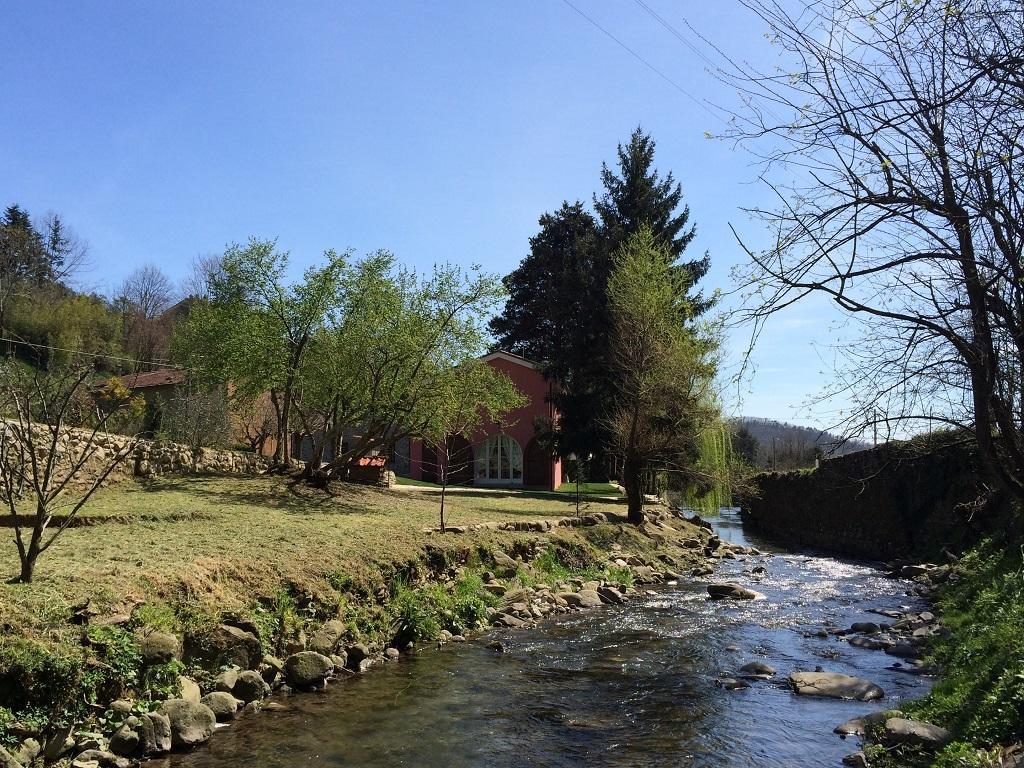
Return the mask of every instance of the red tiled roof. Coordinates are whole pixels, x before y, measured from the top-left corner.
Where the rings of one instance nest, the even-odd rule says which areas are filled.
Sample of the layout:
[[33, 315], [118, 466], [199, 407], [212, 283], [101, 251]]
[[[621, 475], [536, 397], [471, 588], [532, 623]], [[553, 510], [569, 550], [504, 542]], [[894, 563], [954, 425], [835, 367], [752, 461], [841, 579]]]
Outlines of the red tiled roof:
[[185, 370], [175, 369], [162, 369], [154, 371], [146, 372], [123, 376], [122, 380], [129, 389], [140, 389], [154, 387], [175, 385], [184, 382], [186, 375]]

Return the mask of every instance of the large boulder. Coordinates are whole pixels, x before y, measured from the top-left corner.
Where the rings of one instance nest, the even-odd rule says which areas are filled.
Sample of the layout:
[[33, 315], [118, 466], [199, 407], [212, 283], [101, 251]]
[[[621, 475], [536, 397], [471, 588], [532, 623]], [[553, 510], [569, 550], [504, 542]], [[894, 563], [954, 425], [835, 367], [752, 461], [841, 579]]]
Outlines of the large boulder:
[[263, 650], [261, 640], [253, 633], [232, 625], [220, 624], [208, 634], [196, 640], [189, 648], [190, 654], [211, 665], [222, 666], [234, 665], [242, 669], [255, 669], [260, 663], [263, 657]]
[[925, 722], [898, 717], [886, 719], [880, 741], [887, 745], [909, 745], [934, 751], [948, 744], [951, 739], [950, 733], [944, 728]]
[[327, 657], [314, 651], [303, 651], [291, 655], [285, 660], [284, 673], [288, 684], [295, 688], [305, 689], [321, 686], [334, 670], [333, 662]]
[[838, 673], [824, 672], [795, 672], [790, 675], [789, 681], [797, 694], [864, 701], [869, 701], [884, 698], [884, 691], [877, 685], [863, 679]]
[[753, 590], [734, 584], [709, 584], [706, 589], [711, 600], [722, 600], [726, 599], [737, 600], [749, 600], [756, 599], [763, 596], [759, 593]]
[[169, 752], [172, 747], [172, 736], [169, 717], [162, 712], [154, 711], [155, 712], [144, 713], [141, 717], [144, 726], [148, 723], [149, 727], [143, 730], [145, 742], [143, 751], [147, 754], [156, 754]]
[[344, 623], [336, 619], [327, 622], [314, 634], [309, 644], [309, 649], [329, 657], [336, 650], [339, 643], [346, 633], [346, 627]]
[[172, 748], [191, 748], [208, 740], [214, 731], [216, 720], [214, 712], [207, 706], [201, 703], [197, 704], [181, 699], [170, 699], [163, 702], [159, 711], [168, 718], [171, 735]]
[[247, 704], [254, 701], [259, 701], [270, 694], [270, 687], [258, 672], [247, 669], [239, 674], [231, 692], [233, 696]]
[[140, 721], [132, 717], [137, 723], [126, 722], [110, 737], [109, 750], [118, 756], [131, 757], [142, 754], [144, 746], [139, 730], [136, 726]]
[[182, 652], [181, 644], [177, 637], [169, 633], [157, 631], [152, 631], [139, 636], [139, 646], [143, 661], [147, 665], [163, 664], [181, 658]]
[[215, 717], [218, 722], [222, 722], [233, 720], [237, 714], [238, 706], [238, 702], [232, 694], [224, 691], [215, 691], [204, 696], [201, 703], [206, 706], [213, 712]]

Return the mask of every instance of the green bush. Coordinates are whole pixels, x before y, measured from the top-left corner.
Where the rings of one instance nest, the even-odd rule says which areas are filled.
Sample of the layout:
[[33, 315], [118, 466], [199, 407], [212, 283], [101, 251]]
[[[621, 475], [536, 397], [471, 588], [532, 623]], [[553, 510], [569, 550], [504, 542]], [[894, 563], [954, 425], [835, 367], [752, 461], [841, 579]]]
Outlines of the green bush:
[[959, 577], [943, 590], [938, 603], [949, 635], [936, 639], [930, 650], [932, 658], [943, 668], [943, 678], [926, 698], [915, 705], [917, 716], [947, 726], [958, 739], [980, 746], [1003, 744], [1024, 740], [1024, 574], [1021, 549], [1004, 549], [989, 541], [964, 556], [957, 568]]

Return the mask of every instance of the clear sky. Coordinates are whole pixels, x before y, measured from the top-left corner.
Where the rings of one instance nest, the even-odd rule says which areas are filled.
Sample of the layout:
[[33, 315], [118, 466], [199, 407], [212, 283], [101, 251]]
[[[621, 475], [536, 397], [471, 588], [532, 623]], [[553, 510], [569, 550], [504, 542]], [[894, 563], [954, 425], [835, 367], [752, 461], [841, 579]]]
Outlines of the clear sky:
[[[743, 258], [728, 228], [730, 222], [755, 243], [764, 235], [739, 209], [763, 198], [749, 155], [704, 135], [721, 131], [722, 123], [681, 92], [729, 106], [735, 97], [705, 70], [708, 65], [634, 0], [572, 0], [576, 6], [674, 82], [665, 81], [561, 0], [426, 2], [121, 2], [9, 0], [0, 18], [3, 107], [0, 122], [0, 205], [17, 202], [35, 215], [56, 210], [90, 246], [91, 268], [78, 282], [106, 294], [137, 266], [154, 262], [177, 280], [186, 277], [193, 258], [252, 236], [277, 237], [298, 271], [328, 248], [391, 249], [403, 262], [426, 267], [437, 261], [478, 262], [504, 275], [525, 255], [539, 215], [566, 200], [589, 199], [599, 185], [599, 168], [639, 123], [658, 141], [657, 166], [681, 180], [699, 234], [690, 249], [710, 252], [713, 266], [704, 284], [728, 290], [730, 268]], [[797, 408], [822, 385], [828, 370], [831, 310], [809, 304], [771, 323], [755, 353], [756, 373], [743, 387], [743, 403], [726, 402], [733, 411], [822, 426], [828, 419]], [[734, 0], [706, 3], [644, 0], [689, 41], [702, 46], [685, 22], [732, 55], [770, 64], [763, 26]], [[729, 360], [735, 362], [746, 338], [736, 331], [729, 338]]]

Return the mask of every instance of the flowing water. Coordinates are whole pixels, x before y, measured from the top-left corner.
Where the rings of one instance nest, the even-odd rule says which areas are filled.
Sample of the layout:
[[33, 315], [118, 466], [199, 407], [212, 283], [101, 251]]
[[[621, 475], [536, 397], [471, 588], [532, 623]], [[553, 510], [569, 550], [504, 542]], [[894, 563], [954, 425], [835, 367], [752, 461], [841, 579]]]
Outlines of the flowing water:
[[[423, 653], [328, 687], [327, 692], [285, 698], [289, 710], [246, 718], [218, 734], [200, 751], [171, 759], [174, 768], [216, 768], [322, 766], [457, 768], [464, 766], [611, 766], [784, 766], [788, 768], [835, 765], [857, 745], [831, 734], [833, 726], [873, 709], [890, 708], [925, 693], [928, 681], [887, 668], [897, 660], [880, 652], [855, 648], [836, 638], [804, 637], [804, 633], [873, 618], [867, 608], [923, 607], [906, 593], [907, 583], [885, 579], [870, 566], [824, 557], [788, 554], [744, 534], [736, 513], [725, 511], [715, 524], [723, 540], [756, 546], [774, 556], [722, 561], [714, 579], [750, 585], [768, 599], [738, 603], [708, 601], [704, 582], [686, 580], [629, 603], [549, 620], [530, 630], [491, 632], [485, 640], [501, 639], [505, 653], [488, 650], [483, 640]], [[866, 703], [794, 696], [783, 684], [790, 671], [817, 667], [867, 678], [886, 690], [884, 702]], [[750, 661], [764, 661], [777, 669], [776, 679], [733, 692], [715, 686], [713, 681]], [[759, 579], [748, 572], [761, 563], [768, 573]]]

